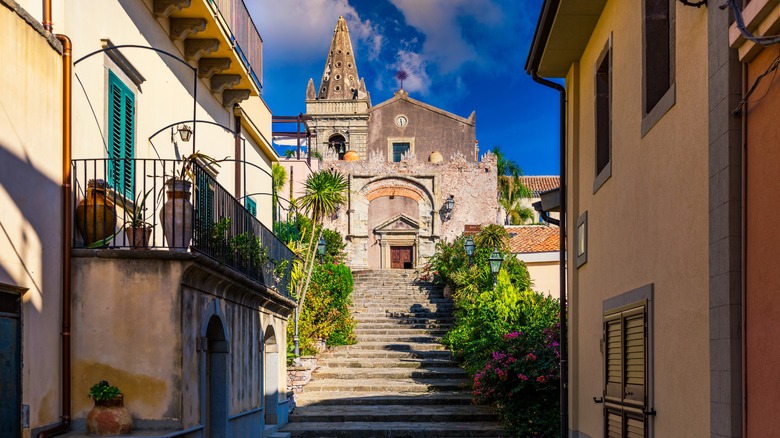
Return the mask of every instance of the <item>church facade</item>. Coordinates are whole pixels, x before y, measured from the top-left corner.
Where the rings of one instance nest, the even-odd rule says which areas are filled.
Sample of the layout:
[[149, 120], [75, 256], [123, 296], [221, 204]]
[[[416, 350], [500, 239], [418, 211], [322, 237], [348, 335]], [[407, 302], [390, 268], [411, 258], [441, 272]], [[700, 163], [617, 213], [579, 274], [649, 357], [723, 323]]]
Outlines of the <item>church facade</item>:
[[496, 195], [497, 176], [495, 155], [488, 153], [479, 158], [475, 112], [465, 118], [413, 99], [402, 88], [386, 101], [373, 107], [364, 79], [358, 77], [356, 61], [346, 22], [341, 16], [336, 26], [319, 88], [309, 79], [306, 96], [306, 110], [313, 135], [311, 149], [323, 157], [323, 168], [334, 168], [347, 175], [349, 182], [348, 203], [326, 222], [327, 227], [338, 231], [345, 237], [350, 264], [355, 269], [415, 269], [434, 253], [436, 242], [442, 239], [453, 239], [462, 234], [466, 225], [494, 222], [498, 207]]

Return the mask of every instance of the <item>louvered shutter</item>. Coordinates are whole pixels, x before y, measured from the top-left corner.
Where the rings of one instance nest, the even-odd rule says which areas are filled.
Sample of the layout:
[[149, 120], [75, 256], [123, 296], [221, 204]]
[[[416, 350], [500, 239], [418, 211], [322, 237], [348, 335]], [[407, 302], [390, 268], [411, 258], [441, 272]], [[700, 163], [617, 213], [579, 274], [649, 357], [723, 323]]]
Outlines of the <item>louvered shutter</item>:
[[646, 326], [646, 303], [639, 306], [605, 315], [604, 322], [604, 436], [608, 438], [617, 437], [646, 438], [646, 420], [643, 412], [646, 408], [647, 339]]
[[107, 168], [108, 174], [108, 183], [115, 191], [129, 199], [134, 199], [134, 124], [134, 95], [130, 90], [113, 72], [109, 71], [108, 97], [108, 156], [109, 160]]

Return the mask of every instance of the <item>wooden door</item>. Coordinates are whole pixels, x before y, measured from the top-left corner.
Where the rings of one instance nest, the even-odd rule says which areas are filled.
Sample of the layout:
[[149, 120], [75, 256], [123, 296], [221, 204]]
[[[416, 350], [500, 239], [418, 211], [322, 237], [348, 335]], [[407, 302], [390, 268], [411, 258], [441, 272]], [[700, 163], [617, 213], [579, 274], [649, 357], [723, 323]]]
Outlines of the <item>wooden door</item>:
[[391, 256], [391, 269], [413, 269], [413, 246], [393, 246], [390, 248]]
[[21, 436], [21, 345], [20, 300], [18, 295], [0, 292], [0, 437], [14, 437]]

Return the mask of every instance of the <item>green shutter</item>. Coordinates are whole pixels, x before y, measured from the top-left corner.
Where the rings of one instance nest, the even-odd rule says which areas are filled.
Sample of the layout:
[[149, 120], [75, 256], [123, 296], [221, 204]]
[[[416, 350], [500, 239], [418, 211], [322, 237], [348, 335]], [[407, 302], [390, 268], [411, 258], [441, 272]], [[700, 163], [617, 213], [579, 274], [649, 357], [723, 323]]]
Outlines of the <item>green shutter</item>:
[[120, 194], [130, 199], [134, 198], [135, 175], [134, 156], [134, 143], [135, 139], [134, 130], [135, 123], [134, 100], [134, 93], [109, 69], [108, 100], [108, 159], [108, 184]]
[[252, 199], [246, 196], [245, 200], [245, 204], [247, 211], [255, 217], [257, 216], [257, 209], [256, 202]]

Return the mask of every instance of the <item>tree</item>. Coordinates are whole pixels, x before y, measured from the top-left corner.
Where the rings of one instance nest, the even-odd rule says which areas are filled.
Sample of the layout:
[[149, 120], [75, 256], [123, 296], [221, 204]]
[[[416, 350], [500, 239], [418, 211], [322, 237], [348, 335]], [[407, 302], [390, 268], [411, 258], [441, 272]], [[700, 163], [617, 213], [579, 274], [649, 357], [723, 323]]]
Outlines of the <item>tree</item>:
[[[274, 213], [278, 211], [279, 201], [279, 194], [282, 189], [287, 181], [287, 173], [284, 167], [277, 163], [274, 163], [272, 167], [272, 184], [273, 186], [272, 203], [274, 209]], [[277, 213], [275, 217], [277, 219], [281, 216]]]
[[506, 212], [506, 220], [513, 225], [520, 224], [533, 217], [533, 213], [529, 208], [521, 206], [520, 203], [523, 198], [532, 198], [532, 193], [522, 182], [520, 178], [522, 175], [522, 168], [513, 160], [507, 158], [501, 150], [499, 146], [495, 146], [491, 151], [497, 157], [498, 191], [499, 203]]
[[[300, 207], [311, 219], [310, 239], [304, 254], [304, 263], [306, 274], [306, 279], [301, 290], [298, 305], [298, 312], [302, 309], [311, 278], [316, 252], [316, 245], [322, 235], [322, 223], [324, 218], [333, 214], [346, 199], [347, 183], [345, 176], [335, 169], [324, 169], [310, 175], [305, 184], [305, 194], [298, 199]], [[319, 227], [319, 232], [314, 231]]]

